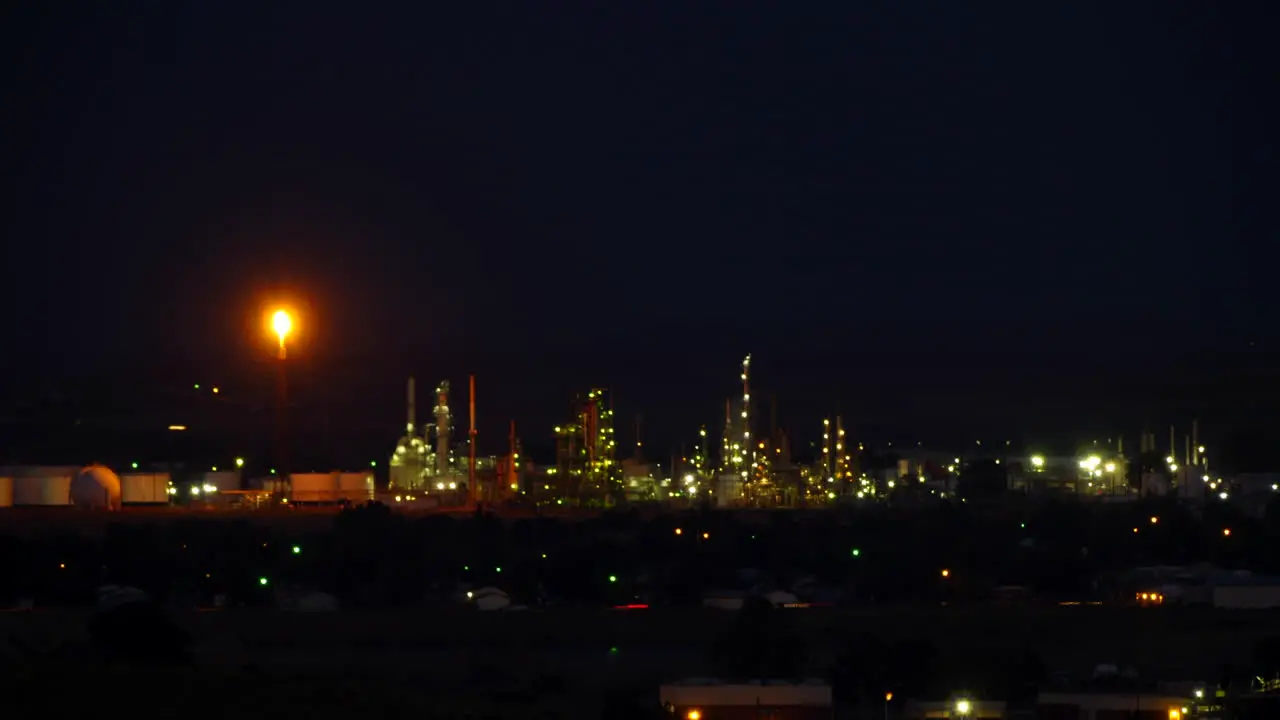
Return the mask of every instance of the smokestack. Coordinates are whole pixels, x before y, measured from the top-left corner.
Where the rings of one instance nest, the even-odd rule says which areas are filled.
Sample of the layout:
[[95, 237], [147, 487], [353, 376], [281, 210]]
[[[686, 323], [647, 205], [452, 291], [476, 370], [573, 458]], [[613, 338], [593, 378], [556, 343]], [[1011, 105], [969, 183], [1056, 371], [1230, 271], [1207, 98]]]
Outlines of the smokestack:
[[514, 419], [510, 421], [509, 434], [509, 472], [508, 483], [513, 492], [518, 488], [518, 474], [517, 465], [518, 457], [516, 437], [516, 424]]
[[1176, 430], [1174, 425], [1170, 425], [1169, 430], [1169, 455], [1176, 458], [1177, 453], [1176, 440]]
[[476, 422], [476, 393], [475, 374], [470, 374], [469, 379], [469, 455], [468, 478], [468, 489], [470, 507], [475, 507], [477, 497], [476, 488], [476, 439], [477, 435]]
[[1184, 466], [1189, 467], [1192, 465], [1192, 443], [1190, 435], [1184, 435]]
[[835, 471], [833, 475], [838, 478], [842, 478], [844, 447], [843, 442], [844, 430], [841, 416], [836, 416], [836, 431], [834, 461], [834, 466]]
[[1192, 460], [1191, 465], [1196, 466], [1200, 465], [1200, 455], [1199, 448], [1200, 444], [1198, 428], [1198, 419], [1193, 419], [1192, 424], [1191, 444], [1192, 450]]
[[436, 471], [438, 475], [445, 475], [449, 468], [450, 447], [452, 424], [451, 413], [448, 405], [449, 385], [448, 380], [443, 380], [436, 390], [435, 422], [436, 428]]
[[407, 434], [412, 435], [416, 426], [415, 387], [415, 380], [412, 376], [408, 378], [407, 389]]

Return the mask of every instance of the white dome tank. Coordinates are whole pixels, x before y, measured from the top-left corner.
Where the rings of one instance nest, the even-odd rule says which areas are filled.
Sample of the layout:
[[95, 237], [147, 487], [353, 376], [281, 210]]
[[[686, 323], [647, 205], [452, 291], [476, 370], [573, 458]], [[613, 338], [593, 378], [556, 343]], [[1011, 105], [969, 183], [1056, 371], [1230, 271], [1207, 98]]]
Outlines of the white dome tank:
[[70, 488], [70, 497], [72, 505], [79, 508], [117, 510], [121, 507], [121, 483], [119, 477], [107, 467], [95, 464], [83, 468], [73, 477]]

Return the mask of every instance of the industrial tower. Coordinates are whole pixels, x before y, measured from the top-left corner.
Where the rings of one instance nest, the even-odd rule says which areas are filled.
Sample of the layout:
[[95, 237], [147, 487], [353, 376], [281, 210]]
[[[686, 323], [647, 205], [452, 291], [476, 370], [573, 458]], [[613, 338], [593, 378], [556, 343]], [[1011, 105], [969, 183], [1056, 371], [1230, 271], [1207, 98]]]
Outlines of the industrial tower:
[[407, 420], [404, 436], [398, 441], [390, 461], [390, 487], [395, 490], [412, 491], [421, 489], [425, 485], [424, 476], [429, 466], [429, 456], [424, 436], [417, 436], [415, 379], [410, 377], [407, 383]]
[[607, 390], [595, 388], [576, 398], [573, 407], [573, 421], [555, 428], [557, 448], [557, 472], [569, 477], [570, 491], [576, 494], [602, 495], [621, 491], [621, 468], [616, 459], [616, 443], [613, 406]]
[[581, 407], [579, 418], [583, 434], [583, 444], [587, 454], [586, 463], [586, 479], [593, 488], [608, 493], [621, 491], [620, 469], [616, 461], [616, 442], [613, 423], [614, 411], [606, 389], [592, 389], [588, 393], [586, 402]]
[[453, 419], [449, 405], [450, 383], [445, 379], [435, 389], [434, 422], [423, 426], [419, 435], [416, 420], [416, 382], [412, 377], [408, 379], [406, 435], [398, 442], [390, 461], [390, 488], [401, 491], [446, 492], [458, 490], [463, 481], [462, 474], [456, 466], [452, 444]]

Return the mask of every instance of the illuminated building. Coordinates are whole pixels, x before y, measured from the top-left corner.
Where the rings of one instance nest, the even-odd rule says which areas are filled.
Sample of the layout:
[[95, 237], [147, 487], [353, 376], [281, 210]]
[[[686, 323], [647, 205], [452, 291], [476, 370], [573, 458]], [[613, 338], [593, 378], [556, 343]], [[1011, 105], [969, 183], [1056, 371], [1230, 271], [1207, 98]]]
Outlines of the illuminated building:
[[586, 480], [594, 490], [610, 494], [615, 494], [621, 490], [620, 471], [616, 461], [616, 441], [613, 421], [614, 413], [611, 402], [607, 402], [607, 392], [602, 389], [594, 389], [588, 392], [587, 399], [579, 414], [583, 437], [583, 444], [586, 451]]
[[843, 426], [842, 418], [838, 416], [836, 420], [836, 432], [833, 477], [838, 481], [848, 481], [852, 479], [851, 460], [845, 441], [845, 430]]
[[555, 428], [557, 452], [556, 471], [564, 480], [563, 491], [580, 499], [585, 496], [602, 500], [606, 497], [617, 499], [622, 489], [621, 469], [616, 458], [616, 442], [613, 411], [606, 389], [593, 389], [575, 401], [573, 411], [574, 421]]
[[[408, 382], [408, 413], [405, 436], [398, 442], [390, 461], [390, 489], [401, 492], [419, 491], [425, 494], [453, 494], [465, 486], [465, 477], [456, 464], [452, 445], [452, 415], [448, 404], [449, 384], [445, 379], [435, 390], [436, 403], [433, 409], [435, 422], [424, 426], [419, 436], [416, 424], [416, 404], [415, 381], [411, 377]], [[429, 442], [434, 432], [434, 450]]]
[[416, 413], [415, 380], [410, 376], [407, 386], [407, 421], [405, 434], [397, 444], [390, 460], [390, 489], [404, 492], [420, 490], [426, 484], [424, 479], [429, 460], [425, 438], [416, 435]]

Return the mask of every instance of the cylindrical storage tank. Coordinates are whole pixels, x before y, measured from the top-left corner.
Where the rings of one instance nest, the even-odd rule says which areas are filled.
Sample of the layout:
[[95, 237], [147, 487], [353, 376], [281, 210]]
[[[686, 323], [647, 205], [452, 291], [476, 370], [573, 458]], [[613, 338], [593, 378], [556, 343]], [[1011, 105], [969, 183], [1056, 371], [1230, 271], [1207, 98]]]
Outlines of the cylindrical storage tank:
[[107, 467], [95, 464], [82, 468], [72, 479], [69, 492], [71, 503], [78, 508], [108, 510], [116, 510], [120, 508], [121, 500], [121, 483], [119, 477]]
[[127, 473], [120, 475], [121, 489], [121, 497], [123, 505], [166, 504], [170, 502], [169, 488], [171, 480], [169, 473]]
[[0, 476], [0, 508], [6, 508], [13, 506], [13, 478], [8, 476]]
[[347, 472], [338, 474], [337, 489], [342, 499], [361, 503], [371, 501], [374, 497], [375, 487], [373, 474], [368, 472]]
[[334, 502], [339, 499], [338, 486], [339, 473], [301, 473], [290, 475], [290, 498], [292, 502]]
[[13, 478], [13, 506], [70, 506], [71, 473], [64, 475], [29, 475]]

